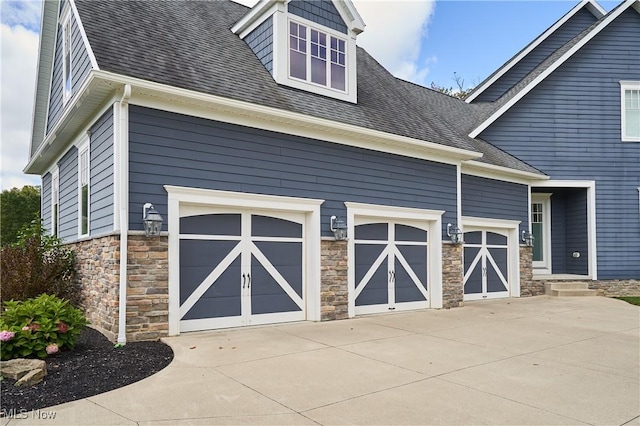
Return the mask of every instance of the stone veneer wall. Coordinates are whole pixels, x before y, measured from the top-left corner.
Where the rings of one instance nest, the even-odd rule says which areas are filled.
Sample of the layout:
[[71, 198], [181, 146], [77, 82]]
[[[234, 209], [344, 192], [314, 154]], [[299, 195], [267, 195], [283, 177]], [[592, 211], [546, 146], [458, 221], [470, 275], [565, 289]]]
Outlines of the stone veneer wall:
[[443, 260], [442, 275], [442, 290], [443, 308], [463, 307], [463, 258], [462, 254], [463, 246], [460, 244], [445, 243], [442, 244], [442, 256]]
[[630, 279], [628, 280], [603, 280], [589, 281], [588, 284], [590, 289], [595, 289], [598, 295], [610, 297], [631, 296], [640, 296], [640, 279]]
[[119, 235], [112, 235], [68, 244], [76, 253], [76, 264], [78, 275], [78, 279], [81, 285], [81, 307], [92, 326], [98, 329], [110, 339], [115, 341], [118, 331], [118, 319], [120, 240]]
[[168, 335], [168, 236], [148, 237], [144, 235], [128, 235], [128, 278], [126, 324], [127, 341], [154, 340]]
[[344, 319], [348, 318], [348, 272], [347, 249], [347, 241], [321, 240], [321, 321]]
[[545, 293], [544, 283], [533, 279], [533, 268], [532, 264], [533, 258], [533, 247], [521, 246], [519, 247], [520, 263], [520, 296], [523, 297], [541, 295]]

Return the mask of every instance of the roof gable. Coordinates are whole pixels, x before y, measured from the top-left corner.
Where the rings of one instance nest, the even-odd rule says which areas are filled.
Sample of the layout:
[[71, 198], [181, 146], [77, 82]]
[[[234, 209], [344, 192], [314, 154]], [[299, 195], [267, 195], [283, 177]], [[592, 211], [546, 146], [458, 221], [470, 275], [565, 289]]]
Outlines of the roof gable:
[[551, 55], [510, 90], [494, 103], [492, 107], [469, 134], [470, 137], [475, 138], [545, 79], [559, 67], [587, 44], [592, 39], [615, 20], [625, 11], [631, 8], [640, 14], [640, 0], [626, 0], [564, 45]]
[[468, 104], [473, 101], [480, 102], [494, 101], [502, 95], [513, 85], [538, 65], [550, 54], [597, 20], [605, 15], [605, 11], [593, 0], [583, 0], [561, 18], [472, 90], [465, 100]]

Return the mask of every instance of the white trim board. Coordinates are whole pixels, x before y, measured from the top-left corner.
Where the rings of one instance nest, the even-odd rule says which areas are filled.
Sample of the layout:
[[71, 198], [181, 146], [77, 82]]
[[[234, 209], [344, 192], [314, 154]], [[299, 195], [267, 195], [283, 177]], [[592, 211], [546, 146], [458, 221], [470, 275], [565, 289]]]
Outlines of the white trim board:
[[584, 37], [566, 52], [557, 60], [541, 73], [525, 87], [473, 130], [468, 136], [475, 138], [513, 106], [528, 93], [545, 79], [571, 57], [612, 22], [621, 14], [639, 0], [626, 0], [623, 4], [609, 14], [601, 23], [591, 30], [591, 32]]
[[598, 4], [592, 0], [583, 0], [568, 12], [528, 45], [509, 60], [499, 69], [478, 86], [464, 101], [470, 103], [510, 70], [530, 53], [538, 46], [554, 33], [561, 27], [579, 11], [585, 7], [598, 19], [604, 16], [607, 12]]

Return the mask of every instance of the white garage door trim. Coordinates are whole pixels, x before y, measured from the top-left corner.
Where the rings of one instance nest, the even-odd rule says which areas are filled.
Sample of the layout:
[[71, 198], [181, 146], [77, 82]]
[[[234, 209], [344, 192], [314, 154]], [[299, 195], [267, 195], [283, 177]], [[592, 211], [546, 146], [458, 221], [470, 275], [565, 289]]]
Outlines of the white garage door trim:
[[197, 210], [203, 206], [210, 207], [254, 210], [279, 212], [280, 217], [288, 212], [304, 213], [305, 218], [304, 237], [306, 249], [304, 255], [305, 265], [304, 272], [307, 299], [306, 304], [306, 315], [307, 319], [316, 321], [320, 320], [320, 255], [320, 206], [324, 200], [253, 194], [173, 186], [165, 185], [165, 189], [168, 194], [168, 205], [169, 259], [168, 263], [169, 273], [169, 301], [168, 305], [169, 335], [178, 335], [180, 331], [180, 260], [179, 256], [180, 248], [180, 211]]
[[442, 308], [442, 244], [441, 235], [443, 211], [389, 206], [374, 205], [361, 203], [345, 202], [347, 209], [347, 220], [349, 240], [348, 245], [348, 286], [349, 300], [348, 307], [349, 317], [354, 317], [356, 313], [355, 300], [356, 293], [355, 260], [355, 245], [354, 234], [356, 225], [377, 220], [384, 222], [393, 221], [417, 221], [425, 223], [430, 240], [428, 247], [428, 292], [429, 306], [433, 308]]
[[508, 281], [510, 285], [509, 292], [509, 297], [520, 297], [520, 285], [519, 236], [518, 232], [521, 221], [481, 218], [462, 216], [462, 222], [463, 232], [468, 232], [468, 230], [476, 230], [493, 231], [497, 230], [507, 234], [508, 238], [508, 258], [509, 272]]

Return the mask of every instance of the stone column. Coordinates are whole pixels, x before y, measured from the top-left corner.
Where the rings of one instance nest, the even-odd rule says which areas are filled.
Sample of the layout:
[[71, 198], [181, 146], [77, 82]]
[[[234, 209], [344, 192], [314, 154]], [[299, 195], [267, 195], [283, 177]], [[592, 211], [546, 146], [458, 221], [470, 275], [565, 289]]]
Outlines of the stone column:
[[533, 280], [533, 269], [532, 265], [533, 251], [533, 247], [521, 246], [520, 245], [519, 249], [520, 279], [520, 297], [526, 297], [540, 295], [544, 294], [544, 282], [537, 280]]
[[462, 245], [458, 245], [450, 243], [442, 242], [442, 260], [443, 264], [442, 269], [442, 290], [443, 308], [450, 308], [463, 306], [463, 274], [462, 251]]
[[321, 241], [321, 321], [341, 319], [348, 318], [348, 278], [347, 241], [323, 240]]

